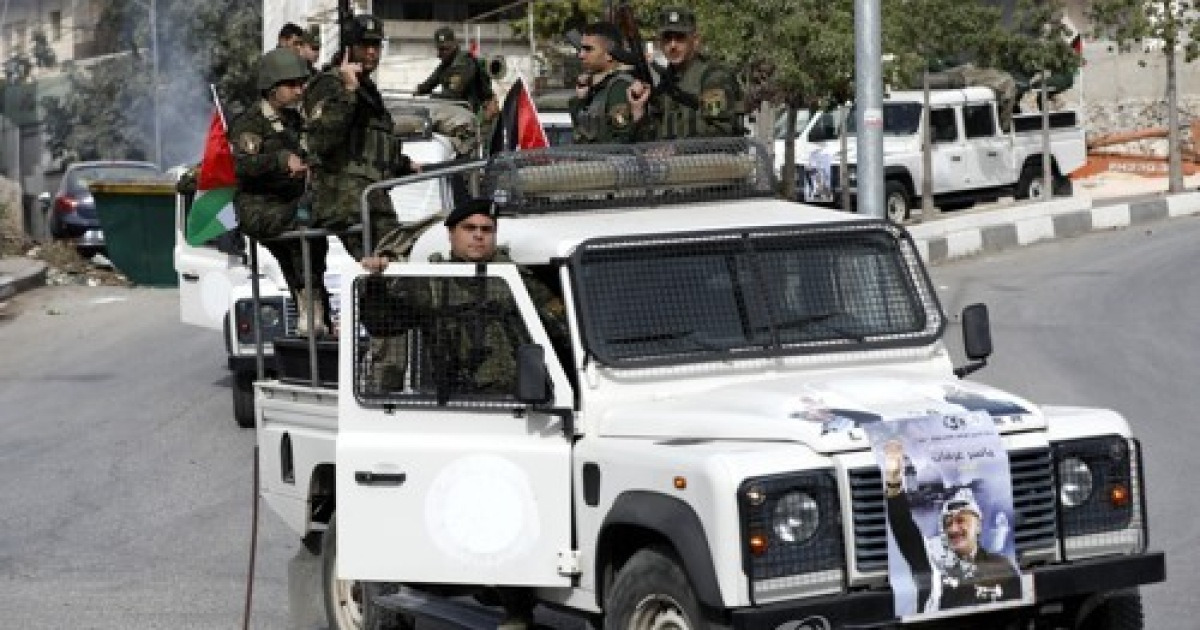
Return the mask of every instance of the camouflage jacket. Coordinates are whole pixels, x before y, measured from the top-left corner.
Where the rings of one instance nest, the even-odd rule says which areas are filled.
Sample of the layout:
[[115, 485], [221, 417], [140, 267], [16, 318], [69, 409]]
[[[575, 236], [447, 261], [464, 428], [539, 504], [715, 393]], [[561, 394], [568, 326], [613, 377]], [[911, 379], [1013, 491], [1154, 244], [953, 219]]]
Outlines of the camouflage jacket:
[[431, 94], [439, 85], [442, 90], [433, 96], [438, 98], [466, 102], [471, 111], [476, 112], [482, 104], [494, 98], [494, 92], [491, 85], [491, 79], [483, 71], [478, 60], [465, 51], [459, 50], [448, 60], [443, 61], [425, 81], [418, 85], [416, 92], [418, 95]]
[[305, 178], [290, 176], [287, 163], [289, 155], [306, 156], [301, 144], [303, 121], [299, 113], [290, 109], [277, 111], [263, 99], [256, 107], [251, 107], [233, 121], [227, 134], [231, 143], [238, 183], [234, 198], [234, 204], [241, 232], [257, 239], [271, 238], [294, 227], [297, 205], [305, 191]]
[[401, 151], [401, 142], [395, 132], [393, 120], [378, 89], [368, 77], [360, 77], [360, 86], [353, 92], [346, 90], [335, 67], [315, 75], [306, 88], [303, 107], [307, 125], [306, 141], [313, 167], [314, 212], [320, 225], [358, 223], [361, 193], [371, 183], [412, 173], [412, 162]]
[[695, 98], [697, 107], [690, 107], [657, 88], [653, 94], [650, 114], [639, 122], [637, 134], [640, 140], [662, 140], [707, 137], [729, 137], [745, 135], [742, 96], [733, 73], [723, 65], [699, 56], [689, 62], [681, 69], [673, 66], [666, 69], [661, 78], [663, 82], [675, 83], [682, 92]]
[[582, 99], [575, 96], [570, 99], [569, 105], [573, 128], [573, 140], [576, 144], [597, 143], [624, 143], [633, 141], [634, 129], [628, 95], [628, 89], [633, 79], [625, 73], [610, 72], [595, 80], [586, 97]]

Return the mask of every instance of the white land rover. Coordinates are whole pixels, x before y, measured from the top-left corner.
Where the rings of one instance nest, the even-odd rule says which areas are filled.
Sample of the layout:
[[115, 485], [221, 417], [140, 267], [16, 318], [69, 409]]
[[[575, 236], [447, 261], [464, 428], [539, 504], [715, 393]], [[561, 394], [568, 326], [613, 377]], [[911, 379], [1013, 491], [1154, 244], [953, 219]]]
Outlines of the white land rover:
[[[969, 363], [956, 368], [941, 338], [949, 323], [910, 236], [897, 225], [776, 199], [772, 168], [765, 150], [748, 140], [596, 148], [570, 147], [499, 156], [488, 165], [483, 187], [499, 211], [498, 237], [513, 263], [429, 263], [430, 254], [448, 252], [447, 230], [434, 228], [420, 238], [409, 262], [392, 264], [380, 278], [345, 268], [337, 385], [307, 386], [302, 373], [256, 384], [262, 499], [323, 557], [326, 610], [334, 629], [407, 627], [442, 597], [497, 586], [528, 587], [548, 607], [579, 613], [608, 629], [751, 628], [773, 629], [998, 627], [1141, 628], [1140, 585], [1164, 580], [1164, 555], [1149, 551], [1140, 447], [1125, 419], [1108, 410], [1043, 406], [961, 377], [981, 366], [992, 349], [985, 306], [968, 306], [961, 318]], [[997, 470], [961, 465], [957, 476], [925, 474], [944, 455], [906, 460], [904, 475], [913, 514], [987, 515], [989, 563], [1008, 567], [1019, 589], [1010, 600], [998, 584], [976, 584], [971, 605], [900, 609], [901, 584], [915, 584], [927, 603], [931, 578], [945, 593], [973, 585], [971, 563], [922, 575], [898, 563], [888, 520], [898, 483], [882, 475], [875, 429], [913, 426], [930, 418], [946, 432], [969, 427], [988, 444], [958, 459], [990, 458]], [[549, 328], [526, 286], [533, 278], [550, 288], [563, 305]], [[400, 368], [389, 387], [371, 375], [383, 367]], [[470, 374], [492, 369], [487, 387]], [[393, 344], [388, 366], [376, 349]]]

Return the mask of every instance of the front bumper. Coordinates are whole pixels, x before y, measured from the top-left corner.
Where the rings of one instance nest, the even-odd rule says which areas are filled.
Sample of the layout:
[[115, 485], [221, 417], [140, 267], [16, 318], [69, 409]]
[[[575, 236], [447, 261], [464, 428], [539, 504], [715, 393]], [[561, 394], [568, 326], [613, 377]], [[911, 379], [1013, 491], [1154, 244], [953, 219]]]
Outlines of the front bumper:
[[[782, 627], [848, 629], [877, 629], [902, 628], [893, 614], [893, 595], [890, 587], [780, 603], [732, 611], [732, 627], [741, 630], [774, 630]], [[1132, 588], [1165, 580], [1165, 560], [1161, 551], [1137, 555], [1092, 559], [1032, 569], [1036, 599], [1034, 607], [1073, 596]], [[965, 622], [971, 619], [970, 615], [958, 618]]]

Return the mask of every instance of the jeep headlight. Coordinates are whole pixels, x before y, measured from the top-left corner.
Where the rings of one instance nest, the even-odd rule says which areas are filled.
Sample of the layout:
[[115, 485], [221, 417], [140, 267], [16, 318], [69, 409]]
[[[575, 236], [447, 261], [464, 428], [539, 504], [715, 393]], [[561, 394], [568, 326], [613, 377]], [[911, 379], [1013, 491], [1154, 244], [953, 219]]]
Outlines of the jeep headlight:
[[1058, 463], [1058, 471], [1060, 485], [1059, 494], [1062, 505], [1068, 509], [1078, 507], [1085, 503], [1090, 497], [1094, 486], [1093, 475], [1087, 463], [1078, 457], [1068, 456]]
[[790, 473], [744, 480], [739, 489], [738, 500], [742, 522], [744, 567], [750, 582], [752, 598], [757, 604], [800, 596], [840, 592], [843, 586], [845, 558], [841, 535], [840, 514], [836, 477], [830, 469]]
[[786, 543], [803, 543], [810, 539], [818, 530], [820, 522], [820, 510], [817, 501], [807, 492], [793, 491], [785, 494], [776, 501], [772, 517], [772, 529], [776, 537]]
[[1137, 442], [1118, 436], [1105, 436], [1064, 442], [1054, 445], [1059, 501], [1061, 506], [1060, 523], [1067, 560], [1105, 555], [1135, 553], [1146, 549], [1146, 524], [1140, 500], [1142, 496], [1139, 446]]

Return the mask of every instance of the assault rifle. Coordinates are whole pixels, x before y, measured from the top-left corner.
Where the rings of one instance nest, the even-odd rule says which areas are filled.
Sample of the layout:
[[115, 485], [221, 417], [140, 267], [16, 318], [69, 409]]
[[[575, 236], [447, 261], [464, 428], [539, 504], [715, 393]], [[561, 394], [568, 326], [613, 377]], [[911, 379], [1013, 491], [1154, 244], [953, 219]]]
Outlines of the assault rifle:
[[351, 4], [351, 0], [338, 0], [337, 5], [337, 21], [339, 29], [339, 48], [338, 57], [346, 61], [349, 57], [349, 43], [353, 36], [352, 29], [354, 28], [353, 23], [354, 14]]
[[684, 91], [672, 80], [668, 79], [665, 73], [659, 75], [663, 78], [655, 86], [654, 75], [646, 58], [644, 45], [632, 6], [627, 2], [621, 2], [615, 9], [616, 24], [627, 42], [628, 48], [611, 52], [614, 58], [633, 67], [633, 76], [654, 90], [658, 90], [663, 94], [688, 108], [699, 109], [699, 102], [696, 96]]

